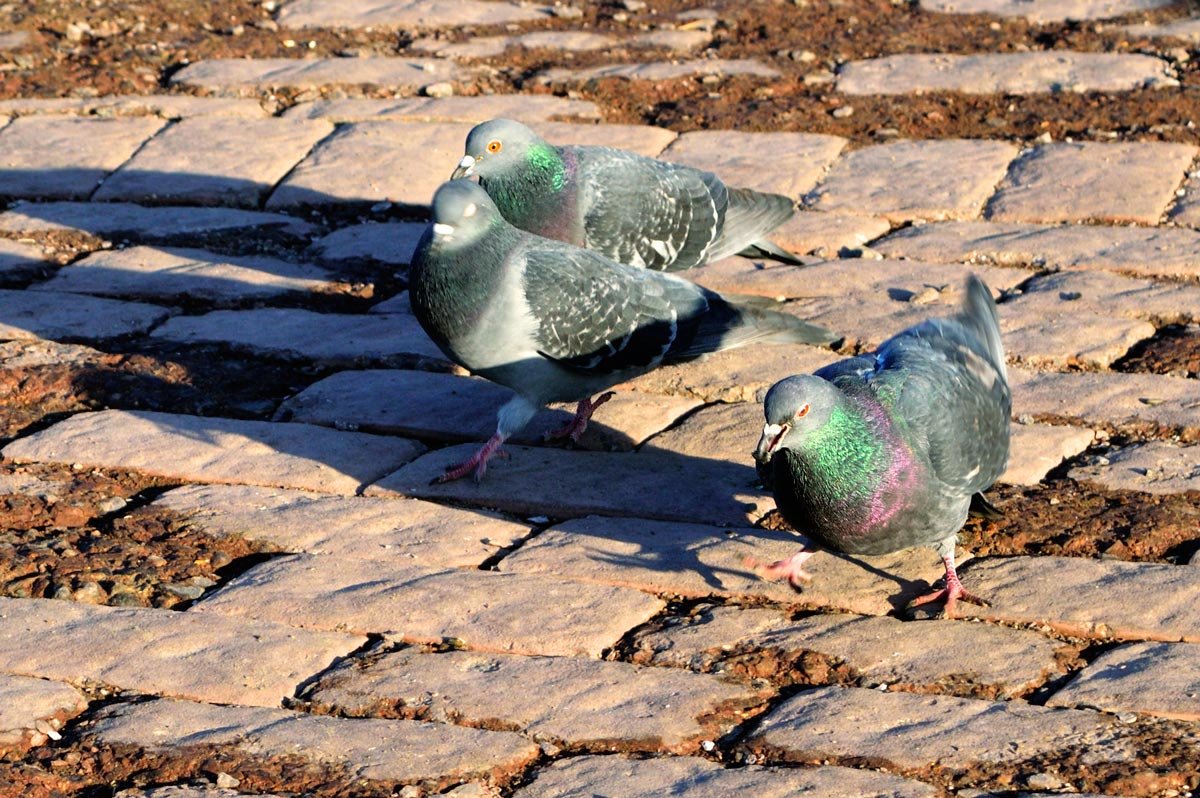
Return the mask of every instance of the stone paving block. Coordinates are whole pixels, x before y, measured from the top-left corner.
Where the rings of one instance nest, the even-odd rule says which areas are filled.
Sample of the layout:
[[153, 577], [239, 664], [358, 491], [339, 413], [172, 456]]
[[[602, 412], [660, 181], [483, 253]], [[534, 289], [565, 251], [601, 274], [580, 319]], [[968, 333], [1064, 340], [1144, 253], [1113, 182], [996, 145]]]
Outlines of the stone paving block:
[[1026, 0], [919, 0], [920, 7], [925, 10], [942, 13], [981, 14], [991, 14], [1004, 17], [1022, 17], [1036, 24], [1078, 20], [1106, 19], [1140, 11], [1149, 10], [1171, 4], [1171, 0], [1040, 0], [1034, 4]]
[[725, 660], [761, 650], [777, 652], [782, 665], [799, 659], [806, 652], [814, 652], [845, 664], [869, 686], [885, 684], [894, 689], [924, 691], [931, 687], [953, 685], [1012, 699], [1040, 686], [1050, 677], [1063, 672], [1056, 660], [1056, 651], [1070, 647], [1035, 632], [985, 624], [958, 621], [908, 622], [889, 617], [860, 617], [842, 614], [811, 615], [793, 620], [778, 609], [717, 606], [658, 631], [637, 637], [634, 661], [709, 672], [728, 672]]
[[298, 237], [306, 236], [313, 228], [309, 223], [288, 215], [226, 208], [152, 207], [124, 203], [56, 202], [41, 203], [19, 202], [0, 214], [0, 232], [16, 234], [40, 233], [64, 230], [84, 232], [96, 236], [129, 235], [141, 240], [157, 240], [191, 236], [232, 230], [262, 228]]
[[711, 354], [690, 362], [661, 367], [616, 388], [620, 390], [624, 387], [645, 392], [696, 397], [706, 402], [761, 402], [769, 388], [777, 381], [793, 374], [810, 372], [841, 358], [838, 354], [827, 349], [797, 344], [774, 344], [744, 347]]
[[1138, 319], [1150, 319], [1160, 324], [1185, 323], [1200, 316], [1200, 286], [1176, 282], [1159, 282], [1130, 278], [1104, 272], [1060, 272], [1036, 277], [1023, 287], [1021, 295], [1005, 304], [1039, 310], [1049, 316], [1060, 315], [1064, 312], [1097, 314], [1111, 318], [1115, 316]]
[[843, 213], [828, 213], [800, 210], [788, 222], [770, 233], [770, 239], [792, 252], [803, 255], [815, 254], [830, 258], [844, 248], [855, 249], [887, 233], [890, 229], [890, 223], [884, 218]]
[[7, 459], [19, 462], [47, 462], [130, 469], [180, 480], [297, 488], [327, 493], [354, 494], [365, 484], [418, 455], [425, 447], [407, 439], [335, 431], [309, 425], [208, 418], [144, 411], [107, 410], [77, 414], [44, 430], [13, 441], [0, 452]]
[[760, 61], [748, 59], [706, 59], [616, 64], [579, 69], [553, 68], [539, 75], [538, 79], [544, 83], [581, 83], [609, 78], [661, 81], [713, 75], [718, 77], [741, 76], [753, 76], [765, 78], [779, 78], [780, 74], [778, 70]]
[[687, 272], [692, 281], [719, 292], [749, 294], [789, 300], [778, 309], [826, 327], [850, 341], [875, 346], [904, 329], [926, 319], [956, 313], [961, 303], [961, 291], [968, 273], [975, 273], [995, 293], [1012, 288], [1029, 278], [1027, 271], [981, 266], [948, 265], [907, 261], [854, 259], [823, 262], [800, 269], [785, 265], [770, 266], [742, 258], [731, 258]]
[[284, 113], [285, 118], [325, 119], [337, 123], [370, 121], [381, 119], [397, 119], [406, 121], [479, 123], [497, 117], [509, 118], [531, 124], [549, 121], [555, 118], [575, 118], [598, 121], [602, 118], [595, 102], [548, 95], [496, 94], [466, 97], [458, 96], [435, 98], [422, 97], [377, 99], [359, 98], [323, 99], [295, 105]]
[[0, 34], [0, 50], [9, 50], [16, 49], [23, 46], [28, 43], [30, 36], [29, 31], [19, 30], [21, 31], [5, 31]]
[[532, 738], [573, 750], [668, 751], [674, 753], [698, 753], [702, 739], [720, 738], [745, 718], [744, 711], [762, 703], [769, 694], [706, 674], [571, 657], [536, 657], [456, 651], [434, 654], [410, 647], [363, 665], [351, 662], [326, 674], [306, 697], [325, 710], [353, 717], [375, 714], [381, 709], [418, 718], [447, 719], [459, 725], [510, 728]]
[[656, 450], [697, 457], [708, 457], [742, 463], [750, 467], [754, 465], [752, 454], [764, 423], [763, 408], [759, 402], [716, 403], [702, 408], [679, 423], [653, 437], [641, 450], [647, 452]]
[[1192, 42], [1200, 42], [1200, 18], [1194, 17], [1187, 17], [1159, 24], [1144, 22], [1123, 27], [1124, 32], [1131, 37], [1156, 39], [1163, 38], [1177, 38]]
[[1200, 227], [1200, 171], [1191, 171], [1181, 189], [1177, 190], [1175, 201], [1168, 213], [1168, 221], [1175, 224], [1188, 226], [1193, 228]]
[[1009, 379], [1013, 389], [1013, 413], [1078, 419], [1089, 424], [1135, 425], [1147, 422], [1194, 435], [1200, 428], [1200, 403], [1194, 380], [1152, 374], [1098, 373], [1038, 373], [1020, 369], [1009, 369]]
[[256, 99], [206, 98], [177, 94], [173, 95], [111, 95], [87, 98], [17, 98], [0, 101], [0, 114], [20, 116], [43, 114], [66, 114], [78, 116], [108, 117], [117, 116], [157, 116], [166, 119], [175, 119], [208, 115], [248, 118], [264, 118], [269, 114]]
[[302, 627], [379, 634], [413, 643], [440, 643], [449, 638], [470, 649], [504, 653], [598, 657], [627, 631], [645, 622], [665, 606], [662, 601], [638, 591], [528, 574], [503, 574], [492, 571], [437, 569], [377, 560], [300, 555], [276, 558], [249, 570], [189, 610], [276, 621]]
[[904, 141], [865, 147], [845, 154], [833, 164], [824, 180], [808, 197], [809, 204], [817, 210], [865, 213], [900, 222], [916, 219], [967, 219], [977, 217], [1016, 154], [1017, 148], [1005, 142], [949, 139], [942, 140]]
[[757, 519], [774, 504], [757, 486], [757, 476], [750, 466], [712, 459], [682, 456], [665, 452], [629, 453], [591, 452], [539, 447], [508, 446], [509, 459], [492, 461], [482, 482], [465, 479], [443, 484], [429, 484], [450, 466], [461, 463], [478, 450], [478, 444], [464, 444], [434, 451], [372, 485], [366, 495], [385, 496], [401, 495], [444, 500], [495, 508], [516, 514], [567, 517], [596, 514], [741, 525]]
[[306, 679], [328, 668], [335, 659], [349, 654], [367, 641], [363, 636], [304, 630], [268, 622], [249, 622], [220, 616], [154, 609], [105, 607], [76, 602], [0, 598], [0, 672], [78, 683], [97, 682], [121, 689], [217, 703], [278, 707]]
[[790, 761], [832, 760], [865, 757], [906, 771], [932, 767], [960, 770], [974, 764], [996, 764], [1014, 762], [1103, 739], [1112, 720], [1101, 714], [1084, 710], [1050, 709], [1018, 701], [998, 702], [942, 696], [926, 696], [861, 688], [822, 687], [796, 695], [767, 715], [744, 746], [754, 752], [766, 752], [769, 758]]
[[1114, 227], [1090, 225], [1040, 225], [984, 222], [943, 222], [901, 229], [871, 246], [886, 256], [938, 262], [965, 261], [1065, 269], [1105, 270], [1150, 276], [1200, 277], [1200, 232], [1174, 228]]
[[[604, 146], [616, 146], [649, 157], [658, 157], [679, 135], [668, 129], [648, 125], [580, 124], [552, 121], [534, 125], [535, 130], [548, 142], [555, 145]], [[462, 159], [460, 147], [458, 159]]]
[[685, 795], [691, 798], [724, 798], [735, 795], [752, 795], [758, 798], [783, 798], [799, 795], [811, 795], [826, 798], [932, 798], [939, 793], [930, 785], [877, 771], [831, 766], [808, 768], [778, 768], [751, 766], [727, 769], [709, 760], [691, 757], [675, 757], [637, 760], [613, 756], [582, 756], [559, 760], [538, 771], [536, 780], [514, 792], [514, 798], [566, 798], [584, 795], [629, 798], [656, 798]]
[[902, 95], [949, 91], [970, 94], [1029, 94], [1063, 92], [1118, 92], [1150, 87], [1179, 86], [1169, 64], [1158, 57], [1125, 53], [1098, 53], [1050, 50], [1046, 51], [960, 55], [941, 53], [900, 54], [845, 63], [838, 69], [837, 90], [852, 95]]
[[1061, 634], [1088, 638], [1200, 642], [1200, 569], [1187, 566], [1064, 557], [1042, 556], [990, 558], [971, 562], [962, 576], [969, 590], [992, 601], [990, 608], [959, 605], [960, 612], [997, 622], [1046, 625]]
[[411, 305], [407, 291], [403, 291], [390, 298], [376, 304], [372, 306], [368, 309], [368, 313], [375, 314], [402, 314], [413, 315]]
[[781, 132], [746, 133], [734, 131], [696, 131], [681, 134], [661, 156], [665, 160], [683, 164], [715, 173], [728, 185], [782, 194], [797, 200], [814, 187], [847, 143], [843, 138], [829, 135]]
[[226, 304], [334, 291], [338, 285], [334, 276], [326, 270], [307, 264], [289, 262], [266, 256], [227, 256], [198, 249], [135, 246], [126, 249], [97, 251], [60, 270], [47, 282], [34, 286], [32, 290], [70, 292], [105, 296], [146, 298], [169, 302], [183, 298], [200, 299]]
[[336, 28], [392, 27], [411, 28], [450, 28], [464, 26], [486, 26], [545, 19], [550, 11], [546, 6], [528, 5], [509, 2], [483, 2], [476, 0], [344, 0], [334, 3], [323, 0], [290, 0], [279, 12], [278, 19], [281, 26], [288, 28], [323, 27]]
[[394, 57], [357, 57], [353, 58], [314, 58], [310, 59], [272, 58], [255, 59], [227, 58], [210, 59], [193, 62], [171, 76], [172, 85], [186, 86], [228, 96], [253, 95], [265, 90], [288, 88], [297, 89], [318, 89], [331, 86], [367, 86], [384, 89], [415, 92], [433, 83], [471, 79], [474, 73], [466, 68], [446, 60]]
[[367, 223], [341, 228], [314, 242], [313, 249], [321, 260], [331, 262], [360, 261], [375, 261], [386, 264], [406, 266], [410, 264], [417, 245], [427, 225], [413, 222], [394, 222], [390, 223]]
[[0, 340], [59, 339], [107, 339], [145, 332], [168, 317], [172, 311], [154, 305], [70, 294], [0, 290]]
[[[342, 428], [351, 426], [369, 431], [409, 435], [446, 441], [485, 440], [496, 430], [496, 411], [513, 397], [512, 391], [484, 380], [450, 374], [402, 370], [363, 370], [337, 373], [312, 385], [283, 404], [278, 413], [292, 420]], [[622, 390], [600, 408], [578, 443], [582, 449], [629, 451], [700, 404], [695, 398], [660, 396]], [[543, 435], [563, 428], [574, 415], [574, 406], [559, 405], [543, 410], [512, 441], [540, 445]]]
[[1100, 485], [1111, 490], [1132, 490], [1156, 494], [1171, 494], [1191, 491], [1200, 494], [1200, 445], [1182, 446], [1163, 441], [1148, 441], [1109, 452], [1097, 463], [1073, 468], [1069, 474], [1071, 479]]
[[487, 58], [500, 55], [511, 48], [541, 49], [564, 52], [583, 52], [614, 48], [618, 41], [611, 36], [587, 31], [571, 30], [554, 30], [550, 31], [537, 31], [519, 35], [505, 36], [474, 37], [460, 42], [451, 42], [433, 37], [419, 39], [412, 42], [411, 47], [420, 52], [434, 54], [441, 57], [460, 58]]
[[465, 138], [472, 126], [465, 123], [367, 122], [346, 125], [324, 140], [276, 189], [267, 202], [268, 209], [345, 202], [369, 202], [388, 201], [406, 205], [427, 205], [437, 187], [448, 178], [456, 163], [461, 160]]
[[87, 707], [87, 701], [76, 689], [68, 685], [36, 678], [0, 674], [0, 754], [45, 743], [48, 738], [47, 731], [56, 731], [66, 721], [76, 716]]
[[[88, 735], [101, 744], [134, 746], [169, 756], [173, 752], [183, 755], [196, 747], [227, 749], [250, 759], [246, 767], [279, 758], [298, 759], [314, 765], [327, 765], [348, 783], [361, 781], [414, 782], [425, 780], [448, 782], [495, 775], [501, 782], [538, 758], [538, 746], [510, 732], [495, 732], [403, 720], [349, 719], [317, 716], [278, 709], [218, 706], [166, 699], [131, 704], [113, 704], [99, 711]], [[236, 778], [241, 770], [229, 773]]]
[[1013, 163], [1006, 178], [989, 203], [986, 215], [989, 220], [1020, 222], [1091, 222], [1156, 224], [1171, 202], [1198, 150], [1192, 145], [1161, 142], [1078, 142], [1044, 144], [1026, 152]]
[[207, 116], [180, 120], [153, 138], [103, 184], [92, 199], [100, 201], [129, 201], [258, 207], [269, 191], [308, 153], [312, 146], [331, 132], [334, 126], [324, 120], [252, 119]]
[[1061, 465], [1063, 461], [1073, 458], [1087, 449], [1096, 438], [1092, 429], [1068, 426], [1052, 426], [1040, 424], [1014, 424], [1011, 428], [1009, 466], [997, 482], [1012, 485], [1036, 485], [1051, 471]]
[[622, 42], [626, 46], [637, 48], [660, 48], [679, 53], [686, 53], [706, 47], [713, 41], [712, 32], [699, 29], [670, 29], [662, 28], [630, 37]]
[[[0, 238], [0, 280], [22, 279], [32, 275], [41, 269], [54, 265], [52, 261], [46, 258], [41, 248], [35, 245], [10, 239]], [[0, 212], [0, 223], [5, 214]]]
[[468, 568], [479, 566], [499, 552], [514, 545], [530, 533], [529, 524], [510, 521], [494, 513], [453, 508], [421, 501], [320, 495], [302, 491], [226, 485], [188, 485], [164, 493], [153, 505], [184, 515], [190, 524], [213, 538], [236, 537], [263, 543], [276, 549], [296, 553], [320, 554], [340, 558], [373, 559], [395, 563]]
[[15, 119], [0, 131], [0, 196], [43, 199], [87, 199], [106, 175], [119, 167], [146, 141], [166, 124], [163, 120], [151, 117], [134, 117], [110, 119], [89, 119], [35, 116]]
[[1103, 653], [1046, 701], [1048, 707], [1088, 707], [1114, 713], [1128, 712], [1193, 721], [1200, 720], [1200, 645], [1181, 643], [1144, 642], [1122, 645]]
[[398, 360], [430, 360], [445, 362], [445, 357], [424, 332], [414, 317], [401, 314], [328, 314], [289, 308], [263, 308], [247, 310], [218, 310], [199, 316], [180, 317], [159, 327], [154, 333], [155, 338], [183, 343], [217, 343], [258, 354], [288, 359], [307, 360], [329, 366], [392, 362]]
[[542, 533], [499, 563], [504, 572], [554, 575], [689, 597], [721, 596], [748, 599], [760, 599], [874, 615], [896, 611], [943, 575], [940, 561], [932, 549], [917, 548], [882, 556], [854, 557], [819, 550], [805, 565], [815, 578], [799, 593], [786, 583], [763, 580], [743, 562], [748, 555], [766, 563], [791, 556], [806, 539], [787, 532], [649, 521], [642, 519], [589, 517], [564, 523]]
[[1045, 301], [1022, 302], [1022, 296], [999, 305], [1001, 333], [1006, 354], [1009, 358], [1028, 365], [1061, 368], [1069, 367], [1106, 368], [1126, 354], [1134, 345], [1155, 335], [1156, 328], [1150, 322], [1094, 312], [1067, 301], [1056, 302], [1050, 308]]

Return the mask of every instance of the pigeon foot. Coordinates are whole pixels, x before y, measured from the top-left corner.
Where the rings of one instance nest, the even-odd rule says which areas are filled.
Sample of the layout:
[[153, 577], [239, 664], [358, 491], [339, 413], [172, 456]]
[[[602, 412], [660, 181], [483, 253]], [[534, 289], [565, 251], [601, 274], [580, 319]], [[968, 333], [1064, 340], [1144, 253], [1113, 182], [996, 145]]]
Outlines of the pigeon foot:
[[474, 480], [478, 483], [486, 473], [488, 461], [494, 456], [505, 457], [505, 453], [499, 450], [504, 438], [497, 434], [491, 437], [478, 452], [464, 462], [455, 466], [448, 467], [444, 473], [432, 480], [430, 484], [442, 484], [459, 479], [469, 474], [473, 474]]
[[981, 606], [991, 606], [988, 601], [968, 591], [962, 584], [958, 576], [952, 559], [943, 557], [946, 568], [945, 587], [922, 595], [909, 602], [909, 608], [940, 601], [944, 601], [944, 617], [953, 618], [955, 607], [958, 600]]
[[797, 590], [801, 590], [801, 583], [811, 582], [813, 578], [811, 574], [803, 569], [804, 562], [816, 552], [802, 548], [789, 558], [771, 563], [764, 563], [752, 557], [746, 557], [743, 562], [745, 566], [750, 568], [762, 577], [771, 581], [776, 581], [785, 577], [791, 586]]
[[614, 391], [608, 391], [592, 399], [586, 398], [578, 402], [575, 415], [572, 420], [560, 429], [546, 433], [543, 439], [548, 441], [568, 439], [577, 444], [582, 434], [586, 428], [594, 411], [615, 395]]

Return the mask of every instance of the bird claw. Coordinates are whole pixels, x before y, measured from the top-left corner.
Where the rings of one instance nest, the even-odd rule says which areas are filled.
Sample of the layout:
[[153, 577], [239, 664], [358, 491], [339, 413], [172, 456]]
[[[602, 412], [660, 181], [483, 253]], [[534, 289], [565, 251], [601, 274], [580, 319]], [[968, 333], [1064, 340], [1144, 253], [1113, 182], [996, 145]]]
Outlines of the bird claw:
[[777, 581], [782, 578], [786, 578], [788, 582], [795, 590], [800, 591], [803, 585], [809, 583], [813, 580], [813, 576], [802, 568], [803, 563], [815, 553], [810, 551], [802, 549], [788, 558], [771, 563], [765, 563], [749, 556], [744, 559], [744, 565], [754, 571], [760, 576], [770, 581]]
[[582, 434], [585, 430], [594, 411], [615, 395], [614, 391], [608, 391], [592, 399], [584, 399], [578, 402], [576, 411], [574, 416], [569, 422], [559, 429], [545, 433], [542, 438], [544, 442], [568, 439], [574, 444], [578, 444]]
[[916, 597], [907, 604], [906, 608], [910, 609], [927, 604], [944, 600], [944, 617], [953, 618], [956, 605], [959, 600], [972, 604], [985, 607], [991, 606], [989, 601], [966, 590], [959, 582], [955, 582], [940, 589]]
[[465, 461], [456, 465], [448, 466], [443, 473], [430, 481], [430, 485], [443, 484], [460, 479], [472, 473], [475, 482], [479, 484], [487, 470], [488, 461], [495, 456], [506, 459], [510, 456], [499, 447], [504, 439], [496, 435], [489, 439], [481, 449]]

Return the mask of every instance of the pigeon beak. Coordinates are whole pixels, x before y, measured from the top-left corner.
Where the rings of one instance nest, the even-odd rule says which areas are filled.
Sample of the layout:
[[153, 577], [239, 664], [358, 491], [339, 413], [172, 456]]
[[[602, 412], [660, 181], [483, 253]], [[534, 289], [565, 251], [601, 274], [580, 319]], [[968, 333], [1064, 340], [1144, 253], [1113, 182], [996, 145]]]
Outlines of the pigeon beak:
[[471, 176], [474, 172], [474, 168], [476, 164], [477, 160], [474, 156], [465, 155], [461, 160], [456, 168], [451, 175], [450, 179], [454, 180]]
[[783, 439], [788, 429], [786, 425], [765, 424], [753, 456], [757, 463], [764, 464], [769, 461]]

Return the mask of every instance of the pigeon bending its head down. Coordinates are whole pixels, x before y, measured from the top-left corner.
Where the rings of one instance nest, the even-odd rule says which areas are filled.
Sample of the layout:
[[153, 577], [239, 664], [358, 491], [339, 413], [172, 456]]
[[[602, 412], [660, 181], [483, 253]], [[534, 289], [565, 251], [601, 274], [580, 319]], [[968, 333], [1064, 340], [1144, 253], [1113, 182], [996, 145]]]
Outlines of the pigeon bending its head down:
[[548, 402], [578, 402], [577, 416], [564, 432], [577, 439], [592, 411], [608, 397], [588, 398], [662, 364], [683, 361], [711, 352], [760, 341], [828, 344], [838, 337], [825, 329], [754, 303], [743, 305], [680, 278], [616, 263], [594, 252], [523, 232], [507, 222], [484, 190], [470, 181], [452, 181], [439, 188], [432, 203], [433, 219], [418, 246], [410, 272], [409, 296], [415, 315], [428, 334], [451, 359], [476, 374], [512, 389], [517, 395], [500, 410], [497, 432], [477, 455], [448, 473], [446, 479], [484, 473], [487, 461], [504, 440], [522, 427]]
[[[891, 338], [872, 355], [843, 360], [808, 375], [788, 377], [772, 386], [763, 404], [766, 422], [754, 456], [765, 485], [772, 488], [780, 511], [794, 527], [830, 548], [853, 554], [882, 554], [917, 545], [935, 546], [946, 566], [946, 588], [915, 600], [917, 604], [944, 598], [948, 615], [957, 599], [979, 602], [959, 583], [953, 559], [957, 534], [966, 519], [974, 495], [990, 487], [1003, 472], [1008, 460], [1011, 399], [995, 306], [986, 285], [973, 276], [967, 280], [964, 307], [953, 317], [926, 321]], [[765, 567], [767, 575], [808, 579], [799, 566], [810, 553], [803, 550], [792, 558]]]
[[550, 145], [528, 127], [512, 120], [496, 119], [476, 125], [467, 136], [464, 155], [451, 179], [475, 175], [508, 221], [520, 229], [596, 251], [618, 262], [660, 271], [681, 271], [738, 253], [775, 258], [799, 266], [804, 262], [764, 238], [768, 233], [793, 216], [794, 202], [785, 196], [728, 187], [712, 173], [607, 147]]

